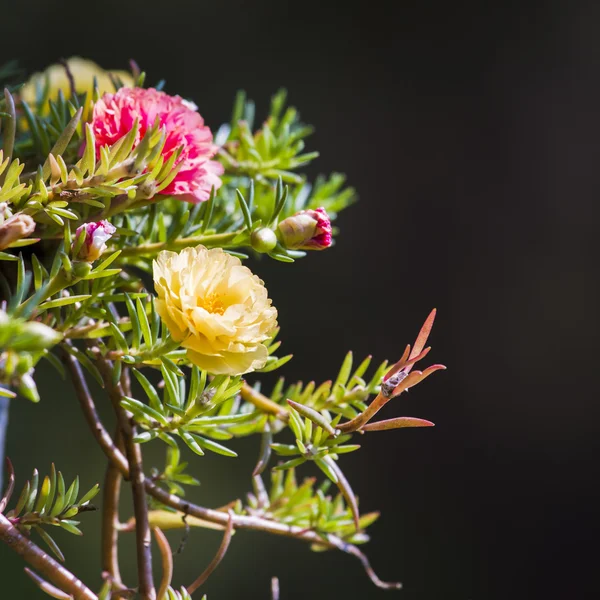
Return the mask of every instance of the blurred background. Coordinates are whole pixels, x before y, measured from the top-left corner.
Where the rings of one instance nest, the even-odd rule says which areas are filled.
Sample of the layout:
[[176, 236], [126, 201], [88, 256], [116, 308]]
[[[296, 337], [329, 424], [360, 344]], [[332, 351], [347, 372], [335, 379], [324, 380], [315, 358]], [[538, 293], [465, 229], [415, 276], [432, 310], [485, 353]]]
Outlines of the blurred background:
[[[251, 265], [265, 280], [279, 313], [285, 350], [296, 356], [282, 371], [289, 379], [330, 379], [350, 348], [357, 358], [396, 359], [434, 305], [439, 310], [429, 357], [450, 367], [387, 406], [385, 416], [415, 415], [436, 422], [436, 428], [376, 433], [361, 438], [362, 452], [343, 457], [343, 464], [365, 511], [382, 510], [366, 551], [380, 577], [405, 583], [401, 593], [376, 590], [354, 558], [338, 553], [314, 554], [302, 543], [251, 532], [236, 534], [226, 559], [204, 587], [209, 599], [268, 598], [270, 577], [279, 575], [282, 600], [340, 598], [357, 599], [451, 600], [597, 598], [599, 404], [594, 362], [598, 351], [598, 261], [600, 122], [600, 5], [596, 2], [388, 2], [350, 3], [221, 0], [217, 2], [138, 0], [83, 3], [1, 0], [2, 61], [17, 57], [29, 72], [65, 57], [85, 55], [106, 68], [125, 68], [134, 57], [153, 83], [166, 77], [166, 91], [193, 99], [212, 129], [228, 119], [236, 90], [243, 87], [265, 115], [270, 97], [281, 85], [316, 132], [306, 147], [322, 152], [309, 174], [346, 172], [361, 201], [341, 215], [336, 247], [290, 265], [264, 260]], [[89, 435], [71, 390], [51, 371], [42, 373], [42, 402], [35, 406], [21, 400], [12, 403], [7, 447], [21, 486], [35, 467], [47, 473], [52, 459], [69, 479], [80, 473], [84, 488], [103, 480], [104, 458]], [[235, 444], [243, 459], [208, 456], [195, 462], [194, 472], [203, 484], [189, 498], [214, 507], [246, 493], [259, 442], [252, 438]], [[99, 514], [83, 514], [84, 539], [57, 534], [69, 566], [94, 588], [100, 587]], [[217, 532], [193, 530], [184, 552], [175, 558], [175, 583], [188, 584], [207, 566], [221, 539]], [[9, 549], [0, 546], [0, 597], [41, 598]], [[98, 388], [94, 390], [110, 425], [110, 412]], [[157, 447], [145, 464], [163, 464]], [[122, 553], [133, 556], [133, 541], [125, 538]], [[181, 535], [170, 536], [175, 548]]]

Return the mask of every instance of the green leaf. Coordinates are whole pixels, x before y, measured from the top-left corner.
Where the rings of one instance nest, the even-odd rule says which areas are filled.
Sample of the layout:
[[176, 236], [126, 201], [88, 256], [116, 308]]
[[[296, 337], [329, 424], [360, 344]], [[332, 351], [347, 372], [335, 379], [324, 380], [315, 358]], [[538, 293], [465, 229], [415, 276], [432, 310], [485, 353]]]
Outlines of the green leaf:
[[320, 458], [315, 458], [314, 461], [315, 463], [331, 481], [337, 485], [339, 480], [337, 475], [331, 467], [327, 462]]
[[40, 527], [34, 524], [34, 528], [60, 562], [64, 562], [65, 558], [62, 552], [57, 544], [51, 536], [44, 530]]
[[34, 510], [34, 512], [40, 513], [45, 505], [48, 499], [51, 489], [51, 483], [50, 479], [47, 475], [43, 481], [37, 499]]
[[73, 481], [66, 494], [65, 499], [65, 507], [71, 507], [76, 502], [79, 491], [79, 478], [77, 475], [74, 481]]
[[300, 465], [304, 463], [307, 459], [303, 457], [298, 457], [300, 458], [293, 459], [277, 466], [272, 469], [275, 471], [279, 471], [293, 468]]
[[100, 489], [100, 488], [99, 484], [95, 484], [77, 503], [77, 506], [81, 507], [82, 506], [86, 504], [94, 498], [98, 493]]
[[25, 513], [29, 513], [33, 511], [34, 506], [38, 491], [38, 485], [39, 477], [37, 469], [34, 469], [32, 476], [30, 489], [29, 494], [24, 509]]
[[249, 207], [239, 189], [236, 189], [236, 192], [239, 204], [243, 214], [244, 218], [245, 225], [248, 230], [252, 230], [252, 219]]
[[57, 474], [57, 489], [56, 500], [52, 509], [49, 513], [51, 517], [55, 517], [59, 515], [62, 511], [65, 505], [66, 496], [65, 493], [65, 486], [64, 479], [60, 470]]
[[[307, 406], [300, 404], [288, 399], [288, 404], [299, 413], [329, 433], [333, 437], [337, 436], [337, 431], [332, 426], [330, 421], [323, 415], [317, 411]], [[296, 436], [301, 439], [303, 436]]]
[[195, 453], [203, 457], [204, 453], [193, 435], [181, 429], [177, 431], [179, 435], [190, 449]]
[[153, 385], [149, 381], [139, 370], [133, 368], [132, 371], [135, 377], [138, 381], [144, 390], [149, 400], [151, 407], [158, 411], [162, 410], [162, 405], [157, 391]]
[[124, 335], [115, 323], [111, 322], [109, 326], [118, 349], [125, 354], [129, 354], [129, 348], [126, 339]]
[[142, 414], [146, 415], [146, 418], [156, 421], [165, 427], [169, 427], [169, 421], [161, 412], [133, 398], [125, 396], [121, 403], [123, 407], [129, 410], [133, 409], [141, 412]]
[[142, 335], [146, 345], [149, 347], [151, 347], [153, 343], [151, 332], [147, 316], [143, 305], [140, 299], [136, 299], [136, 303], [137, 313], [139, 320]]
[[74, 346], [66, 344], [63, 345], [64, 350], [76, 358], [85, 369], [94, 377], [101, 387], [104, 387], [104, 383], [101, 375], [96, 366], [92, 362], [89, 357], [80, 350]]
[[158, 436], [158, 432], [154, 430], [150, 431], [144, 431], [140, 433], [133, 437], [134, 442], [139, 444], [148, 442], [154, 439]]
[[69, 520], [60, 520], [59, 523], [60, 527], [73, 534], [81, 536], [84, 533], [76, 526], [80, 522]]
[[200, 446], [213, 452], [224, 456], [231, 457], [238, 457], [237, 453], [211, 440], [202, 437], [198, 435], [191, 434], [192, 436]]
[[271, 448], [278, 454], [284, 456], [291, 456], [299, 454], [299, 451], [296, 445], [283, 444], [277, 443], [272, 443]]
[[31, 489], [31, 485], [28, 480], [22, 490], [17, 503], [13, 512], [15, 517], [19, 516], [25, 507], [27, 501], [29, 497]]
[[75, 303], [80, 302], [87, 300], [92, 297], [90, 294], [84, 294], [82, 295], [76, 295], [57, 299], [45, 302], [39, 305], [38, 312], [40, 312], [54, 308], [59, 307], [70, 305]]
[[125, 299], [126, 307], [128, 312], [132, 327], [133, 341], [133, 347], [137, 349], [140, 347], [141, 341], [141, 328], [137, 314], [136, 310], [129, 294], [125, 294]]
[[16, 398], [16, 393], [12, 392], [12, 391], [0, 385], [0, 397], [15, 398]]

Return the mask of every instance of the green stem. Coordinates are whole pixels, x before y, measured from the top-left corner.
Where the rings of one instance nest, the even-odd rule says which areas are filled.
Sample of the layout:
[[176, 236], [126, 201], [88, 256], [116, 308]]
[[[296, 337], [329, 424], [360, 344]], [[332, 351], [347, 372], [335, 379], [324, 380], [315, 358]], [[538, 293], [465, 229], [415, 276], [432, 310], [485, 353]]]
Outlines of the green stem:
[[[203, 245], [207, 247], [222, 247], [233, 240], [241, 231], [222, 233], [181, 238], [170, 241], [150, 243], [123, 248], [118, 260], [130, 256], [152, 256], [163, 250], [180, 250], [189, 246]], [[105, 254], [109, 254], [115, 251], [115, 247], [107, 250]]]

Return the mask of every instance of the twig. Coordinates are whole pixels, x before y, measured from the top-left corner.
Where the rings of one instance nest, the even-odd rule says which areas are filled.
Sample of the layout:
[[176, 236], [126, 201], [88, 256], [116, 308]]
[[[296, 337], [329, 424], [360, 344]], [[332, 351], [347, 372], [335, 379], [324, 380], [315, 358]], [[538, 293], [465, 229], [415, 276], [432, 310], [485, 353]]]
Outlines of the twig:
[[289, 413], [287, 409], [274, 402], [266, 396], [255, 390], [248, 384], [244, 383], [240, 391], [241, 397], [246, 401], [251, 403], [264, 412], [275, 415], [278, 418], [286, 422], [289, 418]]
[[72, 356], [65, 351], [63, 354], [63, 360], [67, 367], [71, 375], [75, 390], [86, 420], [94, 436], [102, 449], [111, 461], [120, 471], [125, 479], [129, 479], [129, 465], [127, 460], [120, 450], [116, 446], [111, 436], [104, 427], [96, 410], [95, 404], [88, 387], [79, 362]]
[[[122, 474], [112, 461], [109, 461], [106, 471], [103, 492], [102, 535], [102, 568], [104, 572], [108, 573], [113, 581], [118, 585], [122, 585], [118, 559], [119, 515], [118, 511], [122, 478]], [[115, 440], [118, 442], [120, 435], [118, 430], [115, 435]]]
[[17, 530], [7, 518], [0, 514], [0, 539], [18, 554], [36, 570], [41, 573], [57, 587], [63, 591], [72, 595], [75, 600], [98, 600], [97, 596], [69, 571]]
[[163, 574], [157, 598], [161, 600], [166, 596], [168, 588], [171, 582], [173, 573], [173, 555], [168, 541], [165, 535], [160, 528], [154, 526], [153, 530], [157, 544], [161, 553]]
[[135, 433], [135, 427], [126, 411], [121, 407], [120, 403], [125, 394], [120, 382], [114, 385], [112, 381], [112, 366], [106, 359], [98, 358], [97, 363], [112, 402], [119, 424], [129, 466], [129, 478], [132, 488], [134, 511], [136, 519], [136, 544], [138, 575], [140, 596], [144, 600], [156, 600], [156, 595], [152, 574], [151, 539], [151, 533], [148, 518], [148, 510], [145, 489], [145, 478], [143, 469], [141, 449], [133, 440]]
[[15, 479], [14, 471], [12, 463], [7, 456], [5, 460], [8, 477], [8, 484], [4, 493], [4, 494], [0, 500], [0, 513], [3, 513], [12, 495], [14, 489]]
[[6, 434], [8, 425], [9, 407], [10, 399], [4, 396], [0, 396], [0, 490], [2, 489], [3, 483], [3, 471], [4, 459], [6, 448]]
[[187, 587], [187, 591], [192, 594], [205, 582], [218, 566], [223, 559], [228, 549], [232, 536], [234, 530], [233, 525], [233, 512], [229, 511], [228, 521], [221, 544], [220, 545], [215, 556], [204, 571], [191, 585]]
[[70, 89], [71, 99], [75, 98], [76, 94], [76, 88], [74, 76], [66, 59], [62, 58], [59, 63], [61, 64], [65, 70], [69, 84]]
[[[383, 582], [375, 575], [363, 554], [354, 546], [331, 534], [321, 535], [311, 530], [270, 520], [255, 516], [241, 515], [234, 514], [232, 518], [234, 529], [246, 529], [260, 531], [293, 538], [312, 544], [316, 544], [326, 548], [337, 548], [360, 559], [367, 573], [375, 585], [384, 589], [397, 589], [400, 584]], [[80, 369], [70, 371], [75, 378], [79, 376], [83, 379], [76, 382], [75, 387], [80, 397], [80, 402], [88, 423], [92, 423], [92, 430], [102, 449], [106, 455], [122, 473], [125, 478], [129, 471], [128, 461], [115, 445], [99, 419], [92, 399], [83, 378], [83, 374]], [[196, 505], [164, 490], [147, 478], [144, 485], [146, 493], [165, 505], [191, 516], [224, 526], [228, 524], [229, 517], [226, 513]]]
[[40, 577], [34, 572], [30, 569], [26, 567], [24, 571], [44, 593], [58, 600], [71, 600], [73, 599], [72, 595], [66, 593], [51, 584]]
[[[240, 232], [236, 231], [223, 233], [195, 236], [163, 242], [148, 243], [135, 246], [130, 246], [123, 248], [118, 260], [128, 256], [151, 256], [155, 255], [162, 250], [180, 250], [189, 246], [195, 246], [201, 244], [207, 247], [212, 247], [224, 245], [233, 240]], [[110, 253], [113, 249], [110, 249], [105, 252]]]

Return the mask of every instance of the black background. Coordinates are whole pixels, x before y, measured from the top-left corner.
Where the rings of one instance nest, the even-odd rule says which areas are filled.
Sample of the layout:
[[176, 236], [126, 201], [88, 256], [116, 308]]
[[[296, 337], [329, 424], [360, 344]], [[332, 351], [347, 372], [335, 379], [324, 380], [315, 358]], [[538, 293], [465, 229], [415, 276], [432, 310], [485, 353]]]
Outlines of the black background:
[[[596, 167], [600, 154], [600, 4], [593, 2], [382, 2], [348, 3], [255, 1], [21, 2], [2, 2], [0, 42], [4, 59], [19, 58], [29, 71], [78, 53], [108, 68], [126, 68], [130, 56], [137, 60], [153, 82], [167, 78], [167, 91], [194, 99], [211, 128], [228, 119], [235, 89], [245, 88], [264, 115], [270, 95], [281, 85], [316, 132], [307, 147], [322, 152], [310, 173], [344, 171], [361, 196], [360, 203], [341, 215], [336, 247], [289, 266], [264, 260], [252, 266], [265, 280], [279, 312], [285, 349], [296, 356], [283, 370], [288, 378], [331, 379], [348, 348], [360, 356], [396, 359], [434, 305], [439, 309], [430, 358], [450, 367], [386, 408], [386, 416], [411, 415], [434, 420], [437, 428], [365, 435], [361, 452], [343, 458], [343, 466], [360, 498], [363, 510], [383, 510], [366, 550], [381, 578], [403, 580], [402, 593], [374, 589], [354, 559], [340, 554], [315, 555], [299, 542], [243, 532], [236, 537], [224, 562], [205, 587], [211, 598], [268, 598], [269, 577], [280, 576], [283, 599], [401, 597], [407, 600], [596, 598], [599, 412], [596, 373], [599, 292], [596, 242], [600, 181]], [[34, 465], [46, 472], [52, 459], [70, 478], [79, 472], [86, 486], [102, 480], [103, 460], [88, 433], [71, 393], [51, 372], [44, 372], [41, 405], [13, 402], [8, 449], [21, 485]], [[256, 451], [256, 439], [237, 444], [245, 459], [206, 458], [195, 463], [202, 485], [191, 497], [206, 505], [218, 505], [245, 493]], [[99, 584], [98, 515], [84, 515], [84, 540], [58, 535], [70, 566], [96, 589]], [[219, 542], [218, 534], [195, 529], [183, 555], [176, 559], [176, 583], [187, 584], [207, 565]], [[37, 597], [17, 557], [0, 547], [1, 597]], [[122, 552], [133, 555], [127, 539]], [[162, 461], [159, 451], [146, 460]]]

